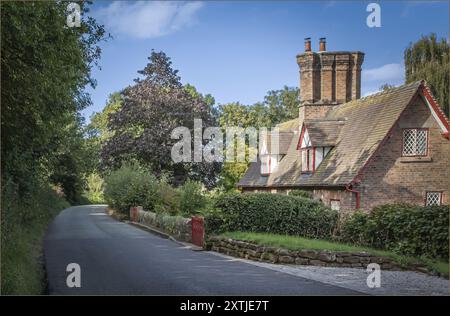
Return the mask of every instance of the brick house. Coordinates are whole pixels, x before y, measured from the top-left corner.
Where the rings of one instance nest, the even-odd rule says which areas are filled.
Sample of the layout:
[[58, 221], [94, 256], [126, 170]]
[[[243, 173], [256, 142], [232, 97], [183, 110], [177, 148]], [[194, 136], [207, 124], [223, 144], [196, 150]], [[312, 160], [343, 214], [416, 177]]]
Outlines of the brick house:
[[[312, 52], [310, 39], [306, 39], [304, 53], [297, 56], [300, 72], [300, 88], [301, 94], [298, 118], [276, 126], [280, 132], [277, 139], [279, 149], [271, 151], [269, 144], [265, 144], [256, 162], [251, 163], [246, 173], [237, 186], [244, 192], [264, 191], [286, 193], [294, 189], [308, 190], [318, 199], [335, 209], [344, 211], [358, 209], [370, 210], [377, 205], [396, 202], [406, 202], [422, 205], [449, 204], [450, 162], [449, 122], [439, 107], [424, 81], [408, 84], [361, 98], [361, 68], [364, 58], [364, 52], [328, 52], [325, 48], [325, 40], [321, 39], [319, 52]], [[270, 141], [270, 136], [263, 141]]]

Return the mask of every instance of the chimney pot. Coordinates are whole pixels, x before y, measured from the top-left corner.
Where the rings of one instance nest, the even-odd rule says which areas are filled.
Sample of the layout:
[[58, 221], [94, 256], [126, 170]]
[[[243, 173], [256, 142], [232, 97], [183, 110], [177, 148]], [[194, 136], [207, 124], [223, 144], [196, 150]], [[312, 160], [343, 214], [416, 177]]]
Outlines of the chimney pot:
[[309, 37], [307, 38], [305, 38], [305, 52], [307, 52], [311, 51], [311, 38]]
[[324, 52], [322, 51], [326, 51], [326, 38], [324, 37], [322, 38], [320, 38], [320, 44], [319, 51]]

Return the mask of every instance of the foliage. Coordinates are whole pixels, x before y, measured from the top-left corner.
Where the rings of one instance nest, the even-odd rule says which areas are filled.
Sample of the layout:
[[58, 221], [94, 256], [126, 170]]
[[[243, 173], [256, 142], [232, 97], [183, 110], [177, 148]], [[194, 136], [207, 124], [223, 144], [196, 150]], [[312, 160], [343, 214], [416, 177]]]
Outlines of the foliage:
[[447, 116], [449, 116], [449, 111], [450, 101], [449, 97], [450, 75], [450, 48], [449, 44], [445, 38], [438, 39], [435, 33], [427, 36], [423, 36], [420, 40], [415, 43], [411, 43], [405, 50], [404, 55], [406, 83], [414, 82], [420, 80], [426, 80], [433, 94], [437, 100], [440, 106]]
[[299, 97], [300, 92], [298, 88], [284, 86], [283, 89], [277, 90], [272, 90], [268, 92], [264, 99], [264, 106], [267, 108], [269, 123], [270, 124], [265, 126], [270, 127], [282, 122], [290, 120], [298, 117]]
[[105, 31], [93, 18], [87, 16], [88, 4], [85, 0], [78, 2], [81, 8], [81, 27], [67, 28], [67, 2], [7, 2], [1, 1], [1, 103], [1, 128], [2, 244], [2, 294], [40, 294], [43, 289], [42, 238], [48, 223], [55, 214], [69, 205], [62, 197], [51, 191], [52, 184], [62, 188], [65, 197], [72, 203], [79, 203], [84, 183], [83, 177], [87, 169], [87, 148], [81, 129], [83, 122], [78, 112], [92, 103], [84, 88], [88, 85], [95, 86], [95, 82], [91, 76], [91, 70], [96, 64], [101, 52], [98, 43], [105, 38]]
[[181, 214], [185, 216], [192, 215], [201, 210], [205, 207], [206, 203], [206, 199], [203, 193], [204, 189], [201, 183], [192, 180], [188, 180], [179, 188], [180, 196], [180, 208]]
[[218, 199], [216, 206], [223, 211], [224, 221], [223, 229], [231, 231], [270, 232], [270, 233], [294, 235], [313, 238], [319, 238], [330, 239], [337, 224], [338, 214], [317, 201], [300, 197], [265, 193], [247, 193], [245, 194], [227, 194]]
[[308, 191], [300, 190], [291, 190], [288, 195], [291, 196], [303, 197], [304, 198], [312, 199], [313, 197], [312, 193]]
[[86, 198], [91, 202], [89, 203], [99, 204], [104, 202], [104, 198], [103, 189], [104, 181], [99, 174], [95, 173], [91, 173], [91, 174], [87, 176], [87, 183]]
[[130, 207], [135, 206], [143, 206], [145, 210], [153, 211], [158, 201], [157, 185], [157, 179], [152, 173], [136, 164], [125, 164], [120, 168], [112, 172], [105, 179], [104, 197], [107, 203], [111, 206], [124, 214], [129, 214]]
[[430, 206], [426, 207], [404, 204], [387, 204], [373, 209], [371, 213], [356, 212], [347, 220], [343, 222], [341, 235], [342, 241], [384, 249], [388, 249], [401, 254], [417, 256], [426, 256], [435, 259], [448, 259], [448, 249], [449, 235], [448, 231], [449, 221], [449, 206]]
[[26, 191], [28, 177], [33, 173], [42, 172], [41, 166], [51, 171], [55, 163], [60, 166], [62, 162], [55, 158], [55, 149], [64, 145], [68, 134], [64, 130], [66, 126], [76, 120], [75, 112], [90, 105], [90, 99], [83, 89], [88, 84], [94, 85], [95, 81], [90, 76], [91, 68], [99, 58], [100, 50], [97, 43], [104, 38], [104, 30], [92, 17], [85, 17], [88, 8], [85, 2], [80, 2], [83, 15], [80, 27], [70, 28], [66, 27], [66, 2], [2, 2], [1, 19], [2, 36], [1, 41], [1, 74], [2, 80], [1, 98], [2, 102], [1, 117], [2, 122], [1, 149], [3, 177], [12, 178]]
[[188, 178], [202, 181], [206, 186], [211, 187], [215, 184], [216, 174], [220, 168], [219, 163], [175, 163], [170, 159], [172, 146], [179, 140], [171, 139], [171, 133], [175, 128], [183, 126], [189, 128], [192, 136], [194, 119], [202, 119], [203, 125], [205, 127], [214, 125], [214, 117], [210, 102], [212, 102], [210, 97], [204, 97], [195, 91], [192, 86], [185, 87], [181, 84], [178, 72], [172, 68], [170, 59], [165, 53], [152, 51], [149, 62], [145, 68], [138, 72], [142, 77], [135, 80], [135, 84], [122, 90], [122, 106], [115, 112], [109, 115], [108, 127], [113, 133], [104, 145], [101, 152], [102, 162], [102, 167], [115, 169], [121, 165], [123, 161], [134, 159], [151, 168], [157, 176], [164, 172], [172, 172], [175, 179], [181, 179], [181, 184]]
[[387, 91], [391, 89], [395, 88], [395, 86], [387, 83], [383, 84], [382, 86], [380, 86], [379, 90], [383, 91]]
[[1, 294], [6, 295], [35, 295], [44, 294], [45, 282], [45, 276], [42, 264], [42, 240], [48, 225], [57, 213], [63, 209], [69, 207], [69, 204], [46, 185], [39, 183], [36, 179], [29, 178], [29, 189], [25, 195], [19, 193], [18, 185], [9, 181], [2, 187], [1, 212], [1, 269], [2, 273], [1, 282]]
[[143, 206], [144, 210], [155, 212], [158, 214], [178, 215], [187, 216], [198, 214], [203, 214], [210, 205], [210, 197], [205, 192], [203, 185], [199, 182], [191, 180], [186, 181], [180, 188], [174, 188], [168, 181], [167, 176], [163, 175], [159, 180], [151, 172], [135, 163], [136, 164], [125, 164], [117, 170], [111, 172], [105, 179], [104, 192], [104, 199], [110, 206], [125, 214], [129, 214], [129, 208], [133, 206]]
[[[231, 103], [220, 105], [219, 110], [219, 123], [224, 132], [227, 127], [243, 127], [241, 128], [253, 127], [257, 129], [264, 127], [269, 129], [281, 122], [298, 117], [299, 89], [285, 86], [283, 89], [269, 91], [265, 97], [263, 102], [259, 102], [249, 106], [238, 103]], [[248, 156], [246, 155], [246, 161], [225, 161], [220, 176], [219, 185], [223, 187], [226, 191], [231, 191], [235, 189], [236, 184], [242, 177], [245, 173], [249, 165]], [[248, 155], [248, 147], [246, 144], [246, 151]]]
[[110, 95], [106, 105], [102, 111], [93, 114], [90, 119], [90, 123], [84, 128], [86, 139], [85, 139], [88, 155], [87, 160], [90, 164], [88, 167], [89, 172], [93, 173], [97, 173], [101, 171], [100, 166], [100, 159], [101, 147], [113, 136], [114, 132], [108, 128], [109, 119], [111, 114], [116, 112], [122, 107], [122, 96], [118, 91]]
[[176, 215], [180, 213], [180, 203], [181, 199], [180, 192], [171, 186], [166, 176], [164, 176], [159, 180], [157, 189], [158, 199], [157, 205], [155, 206], [155, 210], [158, 214], [163, 213], [171, 215]]

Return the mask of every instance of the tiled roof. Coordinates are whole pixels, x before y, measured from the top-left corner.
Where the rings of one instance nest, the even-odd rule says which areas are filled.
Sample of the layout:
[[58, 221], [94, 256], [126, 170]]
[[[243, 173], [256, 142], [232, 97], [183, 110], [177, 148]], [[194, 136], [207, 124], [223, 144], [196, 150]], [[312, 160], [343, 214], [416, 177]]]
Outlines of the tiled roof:
[[278, 142], [278, 153], [275, 154], [281, 154], [283, 155], [287, 153], [294, 133], [292, 132], [282, 132], [274, 133], [276, 132], [272, 132], [267, 134], [267, 148], [270, 154], [271, 153], [272, 153], [271, 147], [272, 143], [272, 141], [277, 142]]
[[[312, 136], [316, 141], [324, 143], [328, 142], [333, 143], [334, 147], [322, 162], [316, 171], [311, 175], [301, 175], [301, 156], [297, 149], [300, 133], [294, 133], [287, 153], [273, 173], [268, 176], [260, 176], [260, 162], [251, 163], [247, 172], [238, 184], [238, 187], [263, 187], [268, 186], [279, 187], [324, 186], [343, 186], [350, 183], [373, 154], [406, 107], [416, 94], [423, 83], [421, 81], [391, 89], [340, 105], [332, 109], [323, 120], [305, 122], [308, 129], [311, 128]], [[294, 126], [294, 120], [285, 123], [293, 131], [304, 123], [297, 120], [298, 125]], [[323, 123], [327, 122], [346, 122], [339, 124], [340, 130], [332, 130], [332, 123]], [[325, 131], [330, 132], [330, 136], [321, 134]]]
[[345, 123], [345, 120], [333, 120], [323, 119], [321, 120], [307, 120], [303, 123], [308, 132], [309, 137], [313, 146], [317, 147], [326, 146], [332, 146], [336, 145], [338, 138], [342, 128]]

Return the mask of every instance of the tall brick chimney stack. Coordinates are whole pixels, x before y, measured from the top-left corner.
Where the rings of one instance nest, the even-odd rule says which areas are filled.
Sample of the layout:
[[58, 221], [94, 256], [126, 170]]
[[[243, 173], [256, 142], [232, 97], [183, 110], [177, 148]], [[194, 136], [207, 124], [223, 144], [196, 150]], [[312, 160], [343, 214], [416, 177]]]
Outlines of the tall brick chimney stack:
[[305, 38], [305, 52], [310, 52], [311, 50], [311, 38]]
[[322, 52], [326, 51], [326, 38], [320, 38], [319, 47], [319, 51]]
[[326, 51], [326, 38], [321, 38], [319, 44], [319, 52], [311, 52], [310, 37], [305, 40], [305, 53], [297, 55], [297, 62], [300, 68], [300, 118], [307, 119], [321, 118], [334, 106], [354, 100], [359, 99], [361, 95], [361, 67], [364, 60], [364, 53], [358, 51], [354, 52], [344, 51]]

